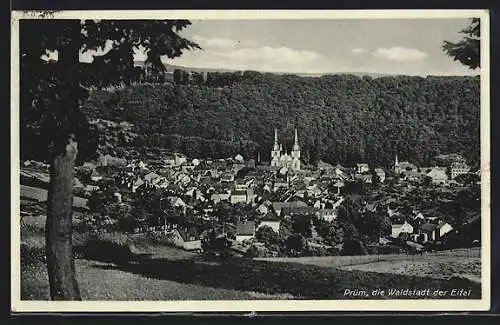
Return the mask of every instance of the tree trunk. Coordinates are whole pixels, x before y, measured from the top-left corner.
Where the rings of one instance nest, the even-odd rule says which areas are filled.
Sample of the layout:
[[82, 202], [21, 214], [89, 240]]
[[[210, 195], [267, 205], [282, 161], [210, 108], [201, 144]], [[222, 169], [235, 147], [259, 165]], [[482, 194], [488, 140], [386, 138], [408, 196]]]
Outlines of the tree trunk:
[[49, 278], [50, 294], [52, 300], [81, 300], [78, 284], [75, 277], [75, 268], [72, 247], [72, 214], [73, 192], [74, 165], [77, 152], [77, 144], [71, 136], [64, 147], [64, 150], [55, 152], [52, 160], [50, 172], [50, 183], [48, 195], [48, 199], [46, 229], [46, 243], [47, 265]]
[[51, 300], [81, 300], [78, 284], [75, 277], [75, 270], [72, 239], [72, 214], [74, 169], [76, 157], [78, 152], [75, 134], [77, 130], [79, 106], [79, 76], [78, 72], [81, 24], [79, 20], [69, 20], [60, 25], [67, 42], [58, 49], [58, 61], [55, 69], [55, 74], [60, 83], [59, 94], [59, 99], [52, 103], [52, 108], [61, 124], [54, 134], [48, 198], [46, 232], [46, 245], [47, 263]]

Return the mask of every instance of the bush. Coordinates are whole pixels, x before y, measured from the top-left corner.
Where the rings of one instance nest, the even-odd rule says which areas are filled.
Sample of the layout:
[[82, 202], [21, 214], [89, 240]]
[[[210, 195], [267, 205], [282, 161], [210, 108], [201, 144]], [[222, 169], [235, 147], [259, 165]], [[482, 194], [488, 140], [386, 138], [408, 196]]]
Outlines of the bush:
[[44, 247], [36, 247], [28, 246], [27, 244], [21, 243], [20, 251], [20, 255], [21, 267], [40, 265], [46, 262], [46, 256]]
[[357, 240], [345, 240], [343, 246], [342, 255], [348, 256], [355, 255], [365, 255], [367, 254], [367, 250], [361, 241]]

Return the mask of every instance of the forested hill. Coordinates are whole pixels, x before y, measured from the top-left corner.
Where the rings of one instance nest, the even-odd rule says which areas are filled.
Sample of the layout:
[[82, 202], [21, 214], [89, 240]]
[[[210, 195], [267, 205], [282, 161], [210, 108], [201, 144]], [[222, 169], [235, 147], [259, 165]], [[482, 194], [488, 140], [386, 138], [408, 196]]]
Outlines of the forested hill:
[[297, 127], [304, 161], [313, 163], [321, 159], [327, 162], [349, 165], [362, 161], [375, 165], [386, 166], [392, 164], [396, 150], [400, 160], [408, 160], [426, 166], [436, 154], [460, 153], [472, 163], [479, 161], [479, 118], [480, 112], [479, 77], [417, 77], [403, 76], [374, 78], [349, 75], [325, 76], [316, 78], [287, 75], [262, 74], [253, 72], [224, 85], [209, 81], [196, 84], [183, 84], [175, 83], [135, 85], [115, 90], [94, 90], [85, 105], [86, 112], [92, 117], [133, 122], [139, 135], [137, 146], [157, 145], [183, 152], [191, 157], [227, 157], [241, 153], [247, 158], [256, 158], [259, 151], [262, 160], [269, 160], [274, 137], [274, 128], [278, 128], [279, 135], [286, 148], [290, 149], [293, 143], [293, 128]]

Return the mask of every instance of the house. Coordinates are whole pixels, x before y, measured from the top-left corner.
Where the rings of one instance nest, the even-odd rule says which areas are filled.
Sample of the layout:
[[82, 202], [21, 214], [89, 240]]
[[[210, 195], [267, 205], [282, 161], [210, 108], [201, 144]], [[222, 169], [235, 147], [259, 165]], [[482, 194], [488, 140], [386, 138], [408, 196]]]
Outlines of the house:
[[439, 239], [454, 229], [450, 224], [444, 221], [442, 221], [437, 225], [436, 230], [436, 237]]
[[211, 200], [216, 204], [222, 201], [229, 201], [231, 195], [227, 193], [215, 193], [211, 195]]
[[166, 188], [168, 187], [170, 183], [167, 179], [163, 178], [161, 178], [159, 182], [155, 185], [159, 188]]
[[319, 219], [331, 222], [337, 218], [336, 210], [334, 209], [321, 209], [316, 212], [316, 215], [318, 218]]
[[102, 180], [103, 177], [94, 170], [91, 175], [90, 177], [93, 182], [97, 182], [101, 180]]
[[435, 241], [439, 240], [445, 235], [454, 229], [450, 224], [444, 221], [442, 221], [437, 224], [433, 223], [426, 223], [421, 226], [419, 232], [427, 235], [428, 240], [432, 240]]
[[313, 215], [316, 213], [317, 209], [306, 205], [307, 206], [284, 206], [281, 211], [281, 215], [286, 218], [289, 218], [294, 216], [295, 215]]
[[189, 251], [200, 250], [202, 249], [201, 241], [200, 237], [196, 233], [196, 232], [192, 230], [182, 229], [178, 228], [174, 229], [170, 240], [175, 246]]
[[458, 175], [467, 174], [470, 170], [470, 166], [469, 166], [463, 162], [453, 162], [450, 166], [450, 173], [451, 179], [455, 179]]
[[198, 201], [204, 202], [205, 201], [205, 197], [202, 194], [197, 188], [193, 187], [192, 187], [185, 192], [185, 195], [194, 199]]
[[195, 167], [196, 166], [192, 165], [185, 164], [183, 165], [182, 165], [181, 169], [182, 171], [187, 173], [193, 171]]
[[121, 203], [122, 201], [122, 197], [121, 193], [117, 192], [116, 192], [114, 193], [113, 194], [113, 195], [118, 203]]
[[421, 224], [419, 231], [420, 234], [425, 234], [425, 240], [423, 240], [423, 242], [427, 242], [427, 240], [430, 240], [435, 241], [436, 239], [436, 232], [437, 224], [430, 223], [426, 223], [422, 225]]
[[365, 163], [358, 163], [357, 166], [357, 173], [360, 174], [367, 172], [370, 170], [369, 167], [369, 165]]
[[246, 191], [246, 204], [253, 204], [255, 199], [255, 196], [253, 188], [248, 188]]
[[398, 163], [396, 159], [394, 170], [396, 174], [400, 174], [403, 172], [407, 171], [411, 171], [415, 172], [419, 170], [418, 169], [417, 166], [407, 161], [403, 161]]
[[165, 166], [175, 166], [176, 162], [175, 157], [175, 155], [171, 154], [170, 155], [166, 155], [163, 160]]
[[364, 183], [372, 183], [372, 175], [370, 174], [359, 174], [359, 173], [355, 175], [355, 179], [360, 181]]
[[448, 177], [445, 170], [441, 168], [435, 167], [433, 167], [430, 171], [426, 173], [426, 176], [430, 178], [433, 185], [434, 184], [445, 184], [448, 179]]
[[235, 192], [231, 193], [230, 200], [231, 204], [242, 203], [247, 203], [247, 191], [233, 191]]
[[274, 211], [278, 217], [280, 215], [283, 208], [289, 209], [291, 208], [296, 209], [301, 208], [308, 207], [308, 205], [302, 201], [294, 201], [290, 202], [272, 202], [272, 207]]
[[165, 199], [174, 207], [180, 207], [184, 208], [187, 206], [185, 202], [179, 197], [175, 196], [169, 196]]
[[144, 181], [148, 183], [153, 184], [153, 181], [160, 178], [161, 177], [157, 174], [153, 172], [149, 172], [151, 173], [146, 174], [143, 178]]
[[404, 180], [411, 182], [419, 182], [422, 180], [422, 176], [418, 171], [412, 170], [406, 170], [400, 173], [400, 174]]
[[386, 175], [384, 170], [381, 168], [375, 168], [374, 171], [375, 173], [378, 177], [381, 183], [383, 183], [385, 180]]
[[220, 181], [223, 182], [227, 183], [234, 182], [234, 175], [233, 173], [229, 173], [225, 172], [227, 173], [223, 173], [220, 178]]
[[394, 218], [395, 217], [391, 218], [391, 237], [396, 238], [398, 238], [401, 233], [406, 233], [410, 234], [413, 233], [413, 226], [407, 222], [407, 221], [402, 218], [398, 217]]
[[175, 161], [175, 165], [178, 166], [179, 166], [187, 162], [187, 157], [184, 155], [180, 153], [174, 153]]
[[280, 226], [281, 222], [280, 221], [275, 215], [269, 214], [265, 216], [264, 216], [257, 228], [257, 230], [262, 227], [265, 226], [267, 226], [271, 228], [277, 233], [279, 233]]
[[256, 231], [255, 222], [253, 221], [238, 221], [236, 225], [236, 230], [235, 234], [236, 238], [236, 241], [240, 242], [245, 240], [249, 240], [255, 237], [255, 229]]
[[422, 213], [418, 212], [420, 213], [418, 213], [412, 218], [415, 220], [424, 221], [425, 219], [425, 218]]
[[289, 187], [289, 186], [288, 182], [282, 181], [278, 181], [274, 182], [274, 184], [273, 191], [277, 191], [278, 189], [283, 188], [288, 189]]
[[139, 177], [132, 185], [132, 193], [135, 193], [137, 189], [143, 185], [144, 184], [146, 183], [141, 179]]

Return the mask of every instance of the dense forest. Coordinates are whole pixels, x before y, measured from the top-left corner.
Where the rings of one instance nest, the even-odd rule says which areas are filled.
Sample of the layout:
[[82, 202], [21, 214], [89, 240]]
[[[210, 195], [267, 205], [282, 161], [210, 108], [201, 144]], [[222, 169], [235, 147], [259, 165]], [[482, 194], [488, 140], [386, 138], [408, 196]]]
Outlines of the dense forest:
[[176, 75], [175, 82], [134, 84], [129, 86], [103, 90], [93, 90], [83, 107], [89, 117], [131, 122], [135, 125], [136, 147], [156, 146], [182, 152], [191, 157], [228, 157], [240, 153], [246, 158], [256, 158], [259, 151], [262, 161], [268, 161], [274, 138], [274, 128], [278, 129], [280, 139], [286, 149], [290, 149], [293, 143], [294, 128], [298, 129], [303, 161], [314, 165], [319, 159], [334, 164], [339, 163], [350, 166], [362, 160], [372, 165], [390, 166], [397, 151], [400, 160], [407, 160], [426, 166], [437, 154], [460, 153], [473, 165], [479, 162], [480, 127], [479, 77], [426, 77], [400, 76], [373, 78], [348, 75], [332, 75], [320, 77], [304, 77], [252, 72], [239, 73], [214, 73], [195, 82], [185, 82]]

